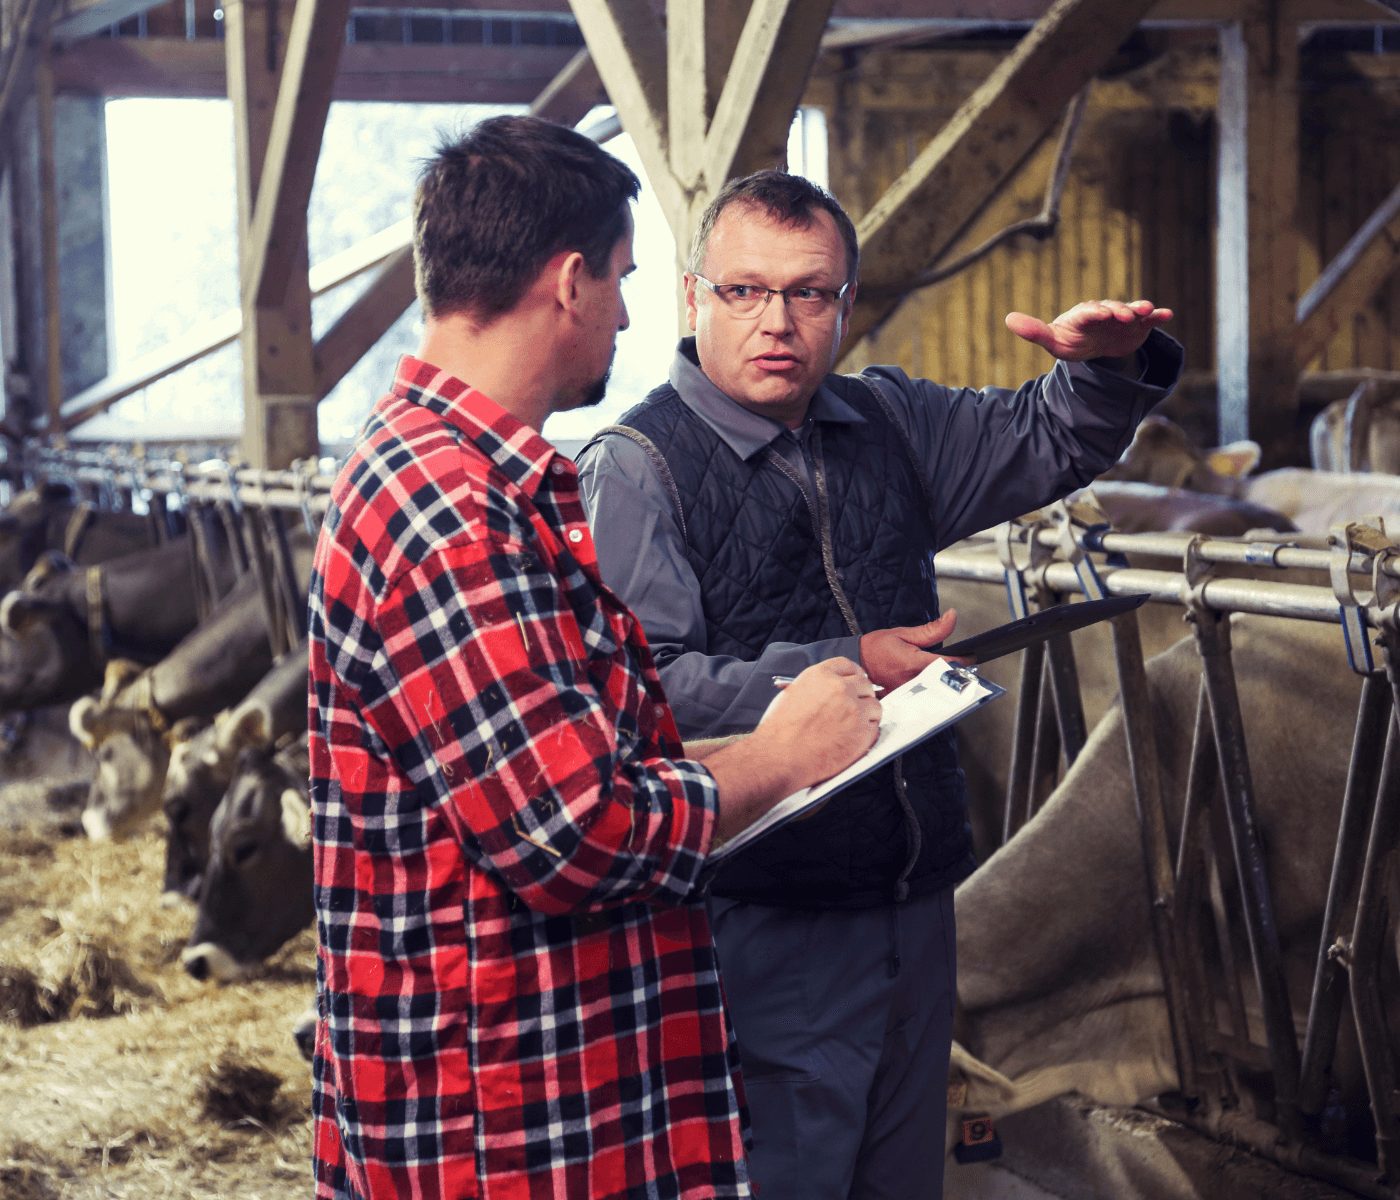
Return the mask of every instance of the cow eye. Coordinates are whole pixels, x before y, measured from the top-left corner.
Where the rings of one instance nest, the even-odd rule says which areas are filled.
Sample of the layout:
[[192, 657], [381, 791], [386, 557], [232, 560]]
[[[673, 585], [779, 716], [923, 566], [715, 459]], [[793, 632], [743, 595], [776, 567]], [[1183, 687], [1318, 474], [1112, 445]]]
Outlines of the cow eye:
[[259, 844], [254, 841], [243, 841], [234, 846], [231, 857], [236, 866], [244, 866], [255, 856], [259, 849]]

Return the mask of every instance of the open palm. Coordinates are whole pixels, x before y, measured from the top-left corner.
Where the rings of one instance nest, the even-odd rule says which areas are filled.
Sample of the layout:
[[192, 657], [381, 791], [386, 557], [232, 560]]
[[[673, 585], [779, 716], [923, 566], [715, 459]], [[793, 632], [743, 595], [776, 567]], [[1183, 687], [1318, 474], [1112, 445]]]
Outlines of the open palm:
[[1153, 329], [1173, 318], [1172, 310], [1155, 307], [1150, 300], [1127, 302], [1108, 300], [1081, 302], [1048, 323], [1020, 312], [1011, 312], [1005, 319], [1007, 327], [1015, 334], [1042, 347], [1059, 360], [1080, 361], [1098, 357], [1125, 358], [1135, 353]]

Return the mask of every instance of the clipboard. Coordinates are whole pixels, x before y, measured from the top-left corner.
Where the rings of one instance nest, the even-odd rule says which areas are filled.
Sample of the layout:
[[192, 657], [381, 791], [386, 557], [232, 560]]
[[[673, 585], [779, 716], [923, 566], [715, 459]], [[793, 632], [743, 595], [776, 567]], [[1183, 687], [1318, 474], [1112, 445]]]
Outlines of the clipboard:
[[1025, 617], [951, 644], [941, 646], [934, 652], [948, 657], [971, 658], [978, 664], [988, 662], [1050, 637], [1074, 631], [1102, 620], [1118, 616], [1138, 608], [1151, 597], [1149, 593], [1141, 593], [1070, 604], [1062, 604], [1034, 612]]
[[910, 680], [881, 697], [882, 721], [876, 741], [863, 756], [832, 777], [781, 800], [762, 817], [720, 845], [711, 848], [706, 867], [715, 866], [772, 831], [816, 812], [838, 792], [1004, 693], [1003, 687], [981, 678], [974, 668], [949, 663], [939, 658]]

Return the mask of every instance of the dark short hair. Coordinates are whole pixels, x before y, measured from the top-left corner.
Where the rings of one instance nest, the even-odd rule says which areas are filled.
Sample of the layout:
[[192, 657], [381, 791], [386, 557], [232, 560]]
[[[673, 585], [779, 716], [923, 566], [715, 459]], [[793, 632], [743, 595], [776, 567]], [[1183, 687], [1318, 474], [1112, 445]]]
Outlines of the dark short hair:
[[859, 267], [859, 244], [853, 223], [839, 203], [829, 192], [801, 176], [775, 170], [763, 170], [729, 182], [709, 204], [702, 215], [690, 248], [688, 268], [692, 273], [700, 271], [709, 239], [720, 214], [733, 204], [752, 205], [780, 223], [800, 228], [809, 227], [819, 210], [830, 213], [845, 244], [847, 261], [847, 282], [856, 280]]
[[426, 314], [437, 317], [461, 311], [484, 323], [513, 308], [550, 258], [561, 251], [578, 250], [595, 278], [605, 274], [614, 248], [626, 229], [628, 203], [638, 195], [639, 180], [628, 167], [575, 130], [528, 116], [504, 116], [486, 119], [458, 138], [443, 141], [420, 175], [415, 198], [413, 239], [416, 287]]

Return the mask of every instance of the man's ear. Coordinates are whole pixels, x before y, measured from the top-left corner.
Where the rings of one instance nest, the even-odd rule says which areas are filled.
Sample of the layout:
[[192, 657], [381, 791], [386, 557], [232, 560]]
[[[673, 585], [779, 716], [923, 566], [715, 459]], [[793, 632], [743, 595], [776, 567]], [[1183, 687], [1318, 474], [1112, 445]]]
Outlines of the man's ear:
[[579, 285], [581, 276], [586, 267], [583, 255], [577, 251], [570, 251], [560, 258], [555, 277], [555, 300], [566, 313], [576, 313], [580, 307]]
[[850, 320], [858, 288], [858, 281], [852, 280], [848, 289], [841, 302], [840, 320], [841, 328], [838, 342], [844, 338], [849, 328]]
[[685, 295], [686, 318], [689, 330], [694, 333], [697, 329], [696, 277], [691, 272], [685, 272], [682, 279]]

